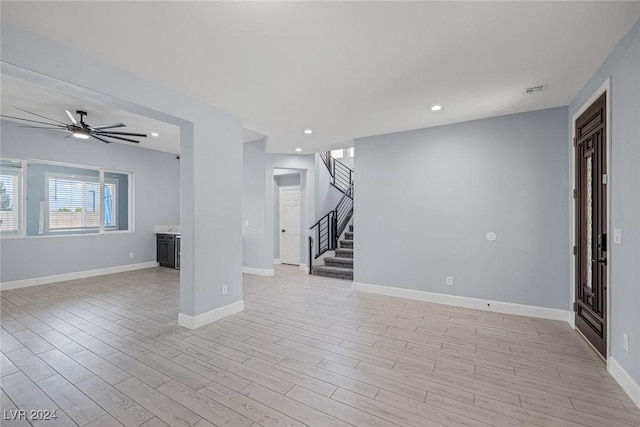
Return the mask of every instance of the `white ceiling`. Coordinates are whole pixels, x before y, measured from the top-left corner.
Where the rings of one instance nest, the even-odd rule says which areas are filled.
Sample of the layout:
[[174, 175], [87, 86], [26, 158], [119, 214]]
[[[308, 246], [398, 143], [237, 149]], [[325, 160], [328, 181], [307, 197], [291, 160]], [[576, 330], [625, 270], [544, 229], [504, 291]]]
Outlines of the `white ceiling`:
[[[290, 153], [298, 146], [306, 153], [349, 145], [354, 138], [567, 105], [640, 15], [640, 2], [203, 2], [0, 2], [3, 20], [239, 116], [245, 127], [269, 136], [268, 151]], [[524, 88], [547, 83], [547, 90], [534, 96], [523, 96]], [[445, 106], [440, 112], [431, 112], [429, 107], [437, 103]], [[302, 135], [306, 127], [315, 130], [311, 136]], [[132, 120], [116, 118], [133, 128]]]

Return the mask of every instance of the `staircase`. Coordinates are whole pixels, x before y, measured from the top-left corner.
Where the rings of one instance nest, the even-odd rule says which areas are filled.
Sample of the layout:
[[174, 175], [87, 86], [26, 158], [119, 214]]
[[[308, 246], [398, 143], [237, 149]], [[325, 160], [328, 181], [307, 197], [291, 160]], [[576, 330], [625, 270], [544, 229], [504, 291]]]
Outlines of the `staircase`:
[[[309, 273], [322, 276], [353, 280], [353, 225], [349, 225], [349, 232], [345, 230], [353, 214], [353, 199], [354, 195], [353, 178], [353, 170], [331, 156], [330, 152], [321, 152], [319, 156], [327, 168], [332, 177], [331, 185], [343, 193], [343, 196], [334, 209], [330, 211], [311, 227], [312, 234], [309, 238]], [[318, 258], [329, 250], [335, 251], [335, 256], [323, 257], [324, 265], [313, 265], [313, 260]], [[340, 239], [344, 231], [344, 239]]]
[[335, 257], [325, 257], [324, 260], [325, 265], [313, 266], [313, 274], [321, 276], [331, 277], [349, 280], [353, 280], [353, 257], [354, 253], [353, 246], [353, 225], [349, 225], [349, 231], [344, 234], [345, 239], [339, 241], [340, 247], [335, 249]]

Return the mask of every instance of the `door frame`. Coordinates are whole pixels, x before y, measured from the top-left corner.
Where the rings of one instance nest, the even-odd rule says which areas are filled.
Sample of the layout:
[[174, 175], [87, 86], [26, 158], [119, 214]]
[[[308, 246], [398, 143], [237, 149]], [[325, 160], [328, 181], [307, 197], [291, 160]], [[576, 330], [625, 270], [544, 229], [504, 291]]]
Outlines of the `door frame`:
[[[283, 190], [288, 189], [298, 189], [300, 196], [300, 217], [298, 218], [299, 222], [300, 234], [300, 239], [302, 239], [302, 190], [301, 185], [286, 185], [284, 186], [278, 186], [278, 230], [282, 230], [282, 214], [281, 210], [282, 206], [282, 199], [281, 195]], [[283, 237], [281, 232], [279, 232], [279, 255], [280, 263], [283, 263]], [[299, 254], [299, 266], [303, 265], [302, 264], [302, 245], [301, 243]]]
[[[606, 231], [608, 237], [607, 270], [607, 282], [606, 297], [607, 301], [606, 314], [607, 329], [606, 338], [607, 357], [604, 363], [609, 366], [611, 334], [610, 290], [612, 285], [611, 280], [611, 263], [613, 242], [610, 231], [611, 223], [610, 209], [612, 192], [611, 187], [612, 181], [611, 148], [611, 78], [609, 77], [585, 102], [573, 115], [571, 121], [571, 187], [569, 193], [571, 210], [570, 221], [570, 244], [569, 248], [571, 260], [570, 287], [570, 310], [569, 323], [573, 329], [582, 335], [576, 327], [575, 322], [575, 313], [572, 308], [575, 301], [576, 282], [575, 284], [577, 254], [573, 254], [573, 248], [576, 243], [576, 217], [575, 200], [573, 196], [573, 191], [576, 187], [576, 148], [574, 144], [576, 120], [604, 93], [606, 93], [605, 103], [606, 107], [606, 136], [605, 140], [607, 161], [607, 185], [606, 210], [607, 214]], [[584, 340], [590, 345], [589, 340]]]

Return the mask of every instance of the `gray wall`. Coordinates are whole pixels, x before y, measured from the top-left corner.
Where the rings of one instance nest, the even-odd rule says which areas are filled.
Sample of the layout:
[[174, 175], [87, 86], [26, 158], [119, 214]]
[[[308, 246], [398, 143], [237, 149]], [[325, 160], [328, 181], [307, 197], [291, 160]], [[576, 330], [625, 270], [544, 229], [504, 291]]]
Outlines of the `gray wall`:
[[[46, 276], [152, 261], [156, 259], [154, 226], [160, 224], [176, 224], [180, 223], [179, 206], [180, 195], [179, 184], [180, 163], [174, 155], [115, 143], [107, 145], [96, 141], [82, 141], [54, 132], [18, 128], [18, 124], [1, 120], [0, 124], [2, 136], [1, 156], [23, 159], [44, 160], [101, 168], [129, 171], [134, 173], [134, 192], [135, 232], [97, 235], [8, 238], [2, 240], [0, 283], [4, 282]], [[129, 259], [129, 252], [135, 252], [135, 259]]]
[[[640, 182], [640, 21], [638, 21], [628, 34], [624, 37], [600, 68], [569, 106], [569, 115], [570, 121], [573, 116], [597, 89], [610, 77], [611, 81], [610, 107], [611, 121], [611, 152], [610, 189], [611, 193], [610, 218], [610, 234], [615, 227], [622, 229], [623, 235], [622, 245], [610, 245], [609, 261], [611, 277], [610, 290], [610, 353], [634, 379], [636, 383], [640, 383], [640, 293], [640, 194], [637, 187]], [[630, 340], [630, 353], [625, 352], [622, 348], [622, 332], [629, 334]]]
[[[277, 199], [276, 193], [277, 185], [274, 176], [274, 169], [287, 169], [298, 172], [301, 189], [301, 263], [306, 263], [308, 248], [307, 249], [308, 228], [314, 223], [315, 191], [314, 155], [290, 155], [265, 153], [267, 141], [261, 140], [243, 144], [244, 157], [243, 164], [244, 168], [243, 219], [243, 266], [253, 268], [269, 270], [273, 268], [275, 241], [279, 240], [278, 225], [276, 221]], [[248, 218], [249, 226], [245, 225]]]
[[331, 185], [332, 179], [330, 173], [318, 153], [315, 156], [316, 171], [317, 170], [315, 183], [316, 191], [315, 220], [317, 221], [329, 212], [329, 211], [334, 209], [344, 194]]
[[[188, 324], [190, 318], [242, 300], [242, 229], [241, 225], [242, 205], [242, 123], [238, 118], [197, 100], [175, 92], [61, 45], [42, 38], [4, 22], [1, 27], [2, 73], [12, 76], [147, 117], [180, 126], [180, 219], [182, 235], [180, 282], [180, 312]], [[228, 294], [224, 297], [220, 291], [223, 285], [228, 285]]]
[[315, 163], [315, 155], [301, 155], [267, 154], [266, 163], [265, 194], [267, 195], [265, 213], [266, 229], [271, 231], [266, 235], [265, 247], [266, 251], [265, 256], [273, 266], [273, 254], [274, 240], [279, 239], [279, 234], [275, 235], [275, 218], [274, 213], [276, 202], [273, 196], [275, 184], [273, 177], [274, 169], [291, 169], [299, 171], [300, 176], [301, 196], [301, 252], [300, 259], [302, 264], [306, 264], [308, 260], [308, 243], [309, 227], [315, 222], [314, 217], [316, 198], [314, 182], [316, 178]]
[[[357, 172], [354, 222], [356, 226], [354, 280], [359, 282], [569, 310], [567, 243], [569, 238], [568, 212], [567, 141], [567, 108], [563, 107], [356, 140], [355, 168]], [[496, 242], [488, 242], [484, 236], [490, 230], [497, 234]], [[446, 275], [454, 277], [454, 287], [445, 286]]]
[[272, 269], [272, 258], [270, 263], [264, 259], [263, 248], [266, 233], [265, 226], [265, 158], [266, 140], [257, 141], [243, 144], [243, 259], [242, 266], [263, 269]]

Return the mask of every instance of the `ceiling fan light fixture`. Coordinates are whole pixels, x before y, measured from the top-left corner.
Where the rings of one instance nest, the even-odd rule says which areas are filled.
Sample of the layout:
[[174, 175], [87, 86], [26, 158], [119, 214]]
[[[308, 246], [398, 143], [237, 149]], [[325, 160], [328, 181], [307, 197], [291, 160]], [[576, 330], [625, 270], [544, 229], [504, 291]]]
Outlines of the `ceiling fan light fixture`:
[[72, 136], [79, 139], [89, 139], [90, 135], [90, 134], [87, 130], [81, 129], [76, 129], [74, 130], [73, 131]]

